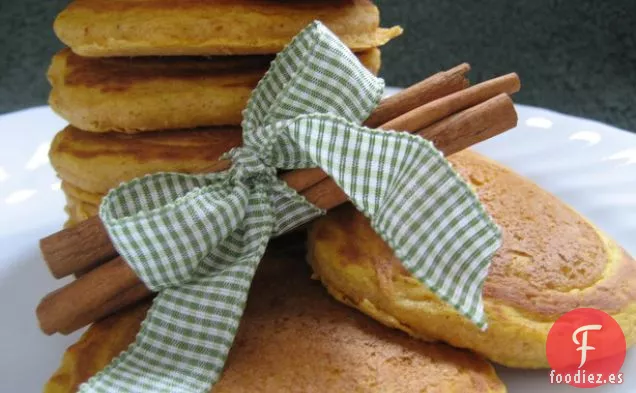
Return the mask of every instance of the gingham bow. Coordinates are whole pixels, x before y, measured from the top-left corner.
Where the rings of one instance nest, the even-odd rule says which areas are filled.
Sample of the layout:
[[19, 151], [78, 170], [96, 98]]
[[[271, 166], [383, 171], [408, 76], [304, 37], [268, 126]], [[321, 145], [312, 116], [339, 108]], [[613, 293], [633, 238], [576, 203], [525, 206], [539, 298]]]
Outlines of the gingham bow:
[[250, 284], [270, 237], [287, 231], [323, 213], [276, 177], [276, 170], [319, 166], [328, 173], [370, 220], [375, 230], [391, 246], [406, 268], [417, 278], [478, 325], [486, 326], [480, 292], [491, 257], [499, 243], [499, 230], [480, 205], [477, 198], [429, 142], [408, 134], [373, 130], [360, 126], [380, 100], [385, 85], [361, 66], [354, 55], [323, 25], [316, 21], [298, 35], [286, 49], [280, 53], [250, 99], [243, 121], [244, 146], [228, 153], [233, 168], [217, 174], [192, 175], [165, 173], [134, 180], [108, 193], [99, 212], [118, 251], [150, 289], [158, 292], [135, 343], [101, 372], [81, 387], [80, 392], [207, 392], [219, 378], [243, 312]]

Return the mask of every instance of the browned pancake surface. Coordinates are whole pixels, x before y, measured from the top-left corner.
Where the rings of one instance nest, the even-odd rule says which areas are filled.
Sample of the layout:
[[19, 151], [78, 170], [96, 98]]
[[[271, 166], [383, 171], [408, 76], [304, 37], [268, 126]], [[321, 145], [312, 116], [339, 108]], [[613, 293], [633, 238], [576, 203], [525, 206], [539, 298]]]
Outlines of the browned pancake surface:
[[314, 20], [321, 20], [352, 49], [358, 51], [380, 46], [401, 33], [401, 29], [379, 29], [379, 13], [373, 2], [366, 0], [338, 0], [280, 1], [246, 0], [233, 1], [221, 0], [200, 1], [152, 0], [75, 0], [56, 19], [55, 30], [59, 38], [77, 53], [84, 56], [111, 56], [257, 54], [277, 53], [302, 29]]
[[121, 183], [150, 173], [163, 172], [206, 173], [222, 154], [242, 144], [241, 129], [230, 127], [151, 133], [132, 135], [117, 133], [100, 134], [85, 132], [69, 126], [54, 137], [49, 154], [51, 163], [61, 178], [80, 189], [93, 194], [104, 194]]
[[225, 85], [238, 85], [250, 80], [255, 88], [254, 73], [257, 73], [256, 82], [262, 77], [274, 57], [269, 55], [188, 57], [151, 57], [129, 58], [92, 58], [75, 55], [68, 49], [64, 49], [55, 56], [54, 62], [64, 63], [59, 66], [54, 64], [54, 69], [58, 67], [65, 67], [63, 83], [68, 86], [74, 86], [97, 87], [103, 92], [127, 90], [136, 83], [144, 81], [160, 79], [169, 80], [192, 79], [202, 82], [207, 78], [212, 77], [227, 81]]
[[[66, 49], [55, 55], [47, 75], [52, 87], [49, 102], [54, 110], [76, 127], [87, 131], [100, 132], [117, 131], [129, 133], [137, 133], [147, 131], [162, 131], [209, 126], [240, 125], [243, 112], [252, 91], [268, 69], [273, 56], [154, 57], [120, 58], [89, 58], [79, 56]], [[374, 48], [357, 54], [362, 64], [375, 74], [380, 68], [380, 51]]]

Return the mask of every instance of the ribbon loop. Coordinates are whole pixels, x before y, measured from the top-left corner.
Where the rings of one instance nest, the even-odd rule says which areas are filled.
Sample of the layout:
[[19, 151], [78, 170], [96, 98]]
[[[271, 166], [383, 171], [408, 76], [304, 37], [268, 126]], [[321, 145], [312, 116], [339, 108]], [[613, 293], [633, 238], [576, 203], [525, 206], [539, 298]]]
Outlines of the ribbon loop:
[[315, 165], [310, 159], [294, 149], [285, 148], [286, 144], [294, 142], [280, 131], [289, 128], [289, 122], [309, 114], [332, 114], [344, 120], [359, 124], [369, 116], [382, 97], [384, 89], [384, 81], [377, 78], [359, 63], [355, 56], [332, 32], [319, 22], [314, 22], [294, 38], [287, 48], [277, 56], [269, 71], [259, 83], [253, 93], [243, 114], [244, 145], [257, 147], [271, 154], [271, 164], [277, 168], [290, 169]]
[[[202, 260], [224, 239], [244, 222], [249, 202], [249, 189], [240, 184], [227, 188], [225, 184], [228, 177], [224, 174], [193, 176], [174, 174], [157, 174], [134, 181], [110, 192], [101, 205], [100, 212], [103, 221], [119, 252], [129, 264], [150, 290], [157, 291], [188, 282], [196, 275]], [[154, 185], [162, 185], [161, 194], [154, 189]], [[138, 204], [147, 207], [135, 211]]]

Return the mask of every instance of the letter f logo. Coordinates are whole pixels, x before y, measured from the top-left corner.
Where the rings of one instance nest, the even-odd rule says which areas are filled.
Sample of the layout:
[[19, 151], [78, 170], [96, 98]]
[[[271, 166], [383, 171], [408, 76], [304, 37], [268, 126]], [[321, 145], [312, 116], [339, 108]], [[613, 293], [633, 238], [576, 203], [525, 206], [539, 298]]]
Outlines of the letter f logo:
[[[572, 341], [576, 344], [581, 346], [577, 348], [577, 351], [581, 351], [581, 362], [578, 368], [580, 369], [586, 362], [586, 355], [588, 350], [595, 350], [595, 348], [587, 345], [588, 341], [588, 331], [593, 330], [597, 331], [602, 329], [602, 325], [585, 325], [575, 330], [572, 336]], [[582, 332], [582, 339], [580, 343], [577, 337], [578, 334]]]

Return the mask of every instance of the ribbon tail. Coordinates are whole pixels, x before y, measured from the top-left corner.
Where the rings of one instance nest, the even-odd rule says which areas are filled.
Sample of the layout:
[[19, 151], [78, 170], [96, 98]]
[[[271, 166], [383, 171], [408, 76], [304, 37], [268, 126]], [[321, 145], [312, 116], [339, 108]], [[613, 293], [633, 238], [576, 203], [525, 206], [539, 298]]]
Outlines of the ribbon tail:
[[[263, 256], [273, 226], [271, 219], [248, 213], [245, 227], [239, 229], [223, 242], [201, 264], [198, 275], [194, 280], [177, 287], [165, 288], [154, 300], [134, 344], [100, 373], [81, 386], [80, 393], [106, 393], [114, 391], [136, 393], [154, 392], [163, 393], [207, 393], [220, 376], [243, 314], [250, 286], [259, 263]], [[263, 211], [263, 207], [251, 205], [252, 211]]]
[[300, 116], [288, 129], [289, 137], [337, 182], [360, 211], [370, 218], [372, 227], [391, 247], [407, 269], [441, 298], [482, 328], [487, 328], [482, 298], [482, 289], [492, 257], [500, 245], [500, 230], [481, 205], [478, 198], [433, 145], [424, 139], [409, 134], [369, 129], [330, 115]]
[[[257, 263], [229, 264], [214, 276], [203, 277], [180, 287], [163, 290], [154, 300], [134, 344], [103, 371], [80, 387], [80, 393], [106, 393], [114, 391], [136, 393], [156, 392], [161, 393], [208, 393], [213, 382], [218, 380], [222, 372], [225, 360], [233, 342], [245, 305], [249, 288], [257, 267]], [[252, 258], [260, 260], [260, 255]]]

